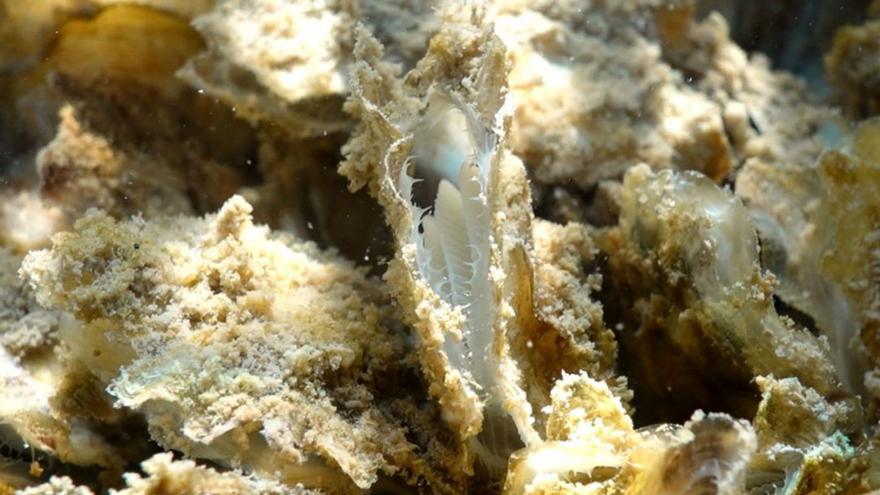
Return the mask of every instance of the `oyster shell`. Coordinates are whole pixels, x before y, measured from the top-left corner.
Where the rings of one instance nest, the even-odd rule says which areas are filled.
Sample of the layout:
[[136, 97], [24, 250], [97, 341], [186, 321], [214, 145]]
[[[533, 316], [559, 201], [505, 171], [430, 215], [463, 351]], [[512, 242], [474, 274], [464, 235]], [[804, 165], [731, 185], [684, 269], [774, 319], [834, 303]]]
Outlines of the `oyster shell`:
[[[206, 218], [168, 217], [149, 222], [136, 218], [123, 223], [93, 209], [77, 222], [73, 232], [54, 237], [52, 250], [30, 252], [21, 268], [43, 305], [72, 313], [82, 326], [65, 338], [72, 352], [106, 387], [119, 406], [145, 414], [151, 437], [161, 445], [232, 467], [241, 467], [292, 485], [300, 483], [344, 492], [371, 486], [382, 472], [430, 482], [440, 491], [446, 483], [441, 465], [449, 454], [428, 408], [416, 406], [411, 389], [405, 394], [379, 375], [407, 382], [406, 340], [374, 281], [337, 256], [285, 235], [277, 235], [252, 224], [249, 205], [240, 197], [231, 198], [217, 215]], [[406, 433], [431, 438], [419, 447], [409, 442]]]
[[[264, 480], [252, 475], [245, 475], [240, 472], [219, 472], [214, 469], [196, 465], [194, 461], [182, 460], [174, 461], [170, 453], [162, 453], [145, 460], [142, 464], [144, 475], [132, 473], [125, 476], [126, 487], [112, 492], [121, 495], [146, 495], [158, 493], [209, 493], [219, 495], [242, 495], [247, 494], [270, 495], [317, 495], [322, 492], [306, 489], [301, 486], [288, 486], [275, 482]], [[69, 477], [54, 477], [46, 483], [20, 491], [21, 495], [93, 495], [93, 491], [85, 486], [77, 486]]]
[[[479, 9], [469, 8], [462, 12], [445, 12], [443, 27], [431, 41], [427, 55], [400, 81], [393, 67], [383, 62], [380, 44], [363, 31], [358, 40], [350, 111], [361, 122], [345, 149], [347, 159], [339, 166], [354, 190], [366, 186], [384, 209], [395, 238], [395, 255], [385, 276], [403, 310], [405, 320], [418, 334], [419, 357], [433, 396], [439, 400], [445, 418], [469, 449], [462, 468], [470, 471], [470, 455], [475, 455], [490, 478], [501, 475], [510, 451], [539, 441], [540, 409], [549, 402], [549, 391], [563, 369], [590, 367], [598, 379], [608, 379], [624, 395], [625, 383], [613, 377], [615, 342], [601, 322], [601, 310], [587, 299], [593, 284], [576, 281], [581, 269], [568, 266], [569, 275], [551, 274], [545, 266], [578, 256], [551, 254], [570, 242], [572, 249], [587, 236], [573, 227], [565, 233], [575, 234], [547, 253], [551, 259], [537, 259], [534, 236], [563, 232], [545, 224], [533, 224], [528, 185], [522, 165], [507, 149], [510, 108], [506, 86], [507, 68], [503, 43], [491, 31]], [[540, 290], [544, 289], [567, 300], [585, 297], [565, 318]], [[540, 349], [557, 343], [558, 361], [544, 369]], [[535, 311], [536, 302], [547, 310], [543, 315]]]
[[565, 376], [554, 389], [551, 419], [547, 426], [547, 437], [551, 440], [514, 453], [503, 492], [510, 495], [563, 493], [586, 494], [631, 494], [700, 493], [739, 494], [745, 486], [746, 468], [756, 447], [755, 433], [747, 422], [722, 414], [705, 414], [698, 410], [683, 427], [666, 426], [640, 431], [635, 430], [621, 403], [612, 394], [606, 385], [592, 380], [585, 374]]
[[392, 43], [394, 60], [410, 64], [421, 56], [430, 32], [435, 29], [434, 0], [397, 0], [377, 2], [360, 2], [356, 0], [250, 0], [245, 2], [218, 0], [211, 11], [196, 18], [193, 24], [208, 42], [208, 49], [188, 62], [179, 74], [197, 89], [208, 92], [238, 109], [240, 115], [254, 122], [268, 122], [284, 126], [287, 133], [294, 137], [312, 137], [350, 130], [353, 123], [342, 110], [342, 104], [349, 91], [349, 78], [357, 23], [366, 23], [383, 39]]
[[880, 115], [880, 82], [877, 77], [879, 69], [877, 59], [880, 52], [880, 21], [872, 20], [858, 26], [849, 26], [839, 29], [835, 34], [833, 43], [825, 58], [825, 63], [829, 81], [835, 89], [837, 98], [849, 115], [855, 118], [865, 118]]
[[779, 294], [785, 301], [811, 317], [820, 331], [828, 337], [835, 354], [835, 361], [842, 379], [852, 391], [862, 391], [866, 348], [870, 367], [877, 367], [876, 334], [879, 287], [876, 266], [878, 220], [880, 213], [876, 192], [880, 187], [880, 154], [876, 151], [880, 138], [880, 125], [875, 119], [861, 123], [849, 139], [848, 148], [826, 151], [814, 167], [773, 167], [757, 162], [746, 167], [737, 181], [737, 194], [746, 200], [764, 244], [763, 262], [780, 278]]
[[[818, 338], [777, 314], [772, 302], [773, 276], [762, 272], [758, 260], [758, 240], [748, 212], [734, 196], [716, 186], [708, 178], [692, 172], [680, 173], [665, 171], [655, 174], [643, 165], [628, 171], [621, 194], [621, 224], [605, 232], [599, 245], [608, 259], [609, 294], [602, 301], [621, 323], [620, 340], [626, 343], [623, 369], [636, 384], [636, 399], [656, 404], [671, 396], [691, 398], [687, 405], [669, 403], [670, 409], [654, 407], [643, 421], [653, 422], [675, 420], [694, 407], [720, 408], [750, 418], [756, 405], [749, 383], [756, 375], [794, 376], [824, 395], [841, 390], [827, 341]], [[712, 392], [717, 383], [724, 383], [728, 391], [722, 398]], [[718, 367], [719, 358], [729, 365]]]
[[61, 312], [41, 307], [29, 287], [15, 276], [23, 257], [0, 246], [0, 398], [0, 488], [4, 483], [19, 488], [41, 479], [43, 472], [69, 473], [86, 478], [92, 469], [104, 469], [109, 475], [122, 473], [125, 458], [142, 455], [149, 450], [134, 421], [126, 412], [113, 410], [109, 399], [94, 376], [68, 356], [64, 336], [75, 325]]
[[511, 128], [511, 148], [523, 159], [538, 182], [553, 185], [577, 184], [580, 189], [587, 190], [603, 179], [620, 178], [626, 169], [642, 161], [656, 168], [697, 169], [716, 180], [722, 180], [736, 164], [726, 135], [720, 105], [684, 82], [684, 76], [664, 60], [656, 25], [661, 15], [677, 12], [674, 7], [650, 0], [625, 2], [542, 2], [494, 1], [493, 19], [499, 36], [507, 46], [512, 58], [509, 86], [517, 105]]
[[868, 480], [864, 475], [869, 466], [864, 449], [870, 444], [862, 441], [860, 430], [861, 426], [860, 407], [855, 401], [841, 401], [829, 402], [813, 390], [804, 386], [795, 378], [777, 379], [770, 377], [759, 377], [757, 381], [762, 393], [762, 400], [753, 422], [758, 440], [758, 452], [750, 463], [747, 486], [750, 493], [800, 493], [818, 490], [824, 493], [859, 493], [870, 488], [863, 483]]

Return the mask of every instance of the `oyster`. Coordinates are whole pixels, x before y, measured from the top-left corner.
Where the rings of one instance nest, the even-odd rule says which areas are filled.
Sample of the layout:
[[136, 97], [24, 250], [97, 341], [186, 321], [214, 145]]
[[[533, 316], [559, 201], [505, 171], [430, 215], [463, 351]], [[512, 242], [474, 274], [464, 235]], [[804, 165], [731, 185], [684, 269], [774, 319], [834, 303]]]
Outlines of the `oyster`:
[[[649, 422], [681, 418], [695, 407], [721, 408], [749, 418], [756, 407], [749, 383], [754, 376], [772, 374], [780, 378], [793, 376], [825, 395], [841, 389], [827, 340], [817, 338], [777, 313], [772, 303], [773, 277], [760, 271], [758, 241], [748, 212], [737, 199], [700, 174], [665, 171], [655, 174], [643, 165], [628, 171], [621, 194], [621, 225], [605, 232], [599, 245], [608, 259], [608, 294], [604, 299], [607, 311], [622, 324], [619, 337], [624, 344], [624, 370], [636, 386], [637, 410], [641, 400], [648, 400]], [[691, 398], [686, 404], [669, 402], [668, 410], [655, 406], [671, 395]], [[722, 382], [728, 391], [722, 398], [714, 394], [714, 388]], [[718, 359], [730, 364], [719, 368]]]
[[[876, 342], [878, 288], [877, 263], [878, 221], [880, 210], [875, 192], [880, 186], [880, 155], [877, 151], [880, 140], [880, 125], [875, 119], [861, 123], [849, 139], [848, 148], [826, 151], [814, 167], [779, 166], [773, 167], [757, 162], [745, 168], [737, 181], [737, 193], [748, 205], [765, 247], [763, 255], [764, 264], [779, 276], [780, 284], [778, 293], [786, 302], [811, 317], [820, 331], [829, 338], [835, 353], [835, 362], [843, 380], [851, 390], [862, 391], [865, 366], [877, 367], [877, 349]], [[869, 358], [865, 364], [865, 349]]]
[[877, 76], [879, 69], [877, 59], [880, 52], [880, 21], [873, 20], [859, 26], [850, 26], [842, 28], [835, 33], [833, 44], [826, 55], [825, 62], [829, 80], [834, 87], [844, 109], [854, 118], [865, 118], [880, 115], [880, 81]]
[[496, 1], [494, 17], [496, 29], [511, 55], [510, 91], [518, 102], [511, 128], [511, 147], [525, 162], [539, 183], [558, 185], [573, 182], [586, 191], [602, 179], [619, 178], [628, 167], [643, 161], [657, 168], [697, 169], [716, 180], [724, 178], [735, 165], [719, 105], [685, 82], [683, 75], [664, 61], [657, 25], [661, 16], [678, 13], [675, 7], [649, 0], [628, 2], [600, 2], [578, 1], [559, 4], [549, 2]]
[[803, 81], [790, 73], [774, 70], [768, 58], [759, 53], [750, 54], [731, 41], [726, 20], [717, 14], [710, 14], [704, 20], [690, 23], [682, 43], [665, 48], [665, 56], [682, 71], [693, 75], [696, 87], [722, 108], [724, 125], [736, 158], [734, 168], [738, 170], [751, 161], [758, 160], [773, 164], [800, 164], [806, 166], [814, 163], [831, 137], [838, 131], [837, 111], [816, 101]]
[[10, 188], [0, 192], [0, 245], [4, 246], [17, 253], [24, 253], [30, 250], [47, 246], [51, 235], [62, 230], [68, 226], [65, 216], [59, 205], [47, 200], [36, 192], [25, 188], [19, 189]]
[[[175, 71], [203, 47], [203, 42], [184, 20], [169, 14], [135, 6], [121, 5], [106, 8], [92, 19], [73, 19], [61, 26], [58, 40], [49, 54], [43, 70], [56, 75], [57, 89], [66, 103], [60, 106], [56, 135], [38, 154], [36, 161], [44, 195], [63, 203], [77, 215], [91, 206], [100, 207], [120, 217], [139, 212], [148, 215], [214, 210], [243, 183], [239, 168], [253, 143], [252, 132], [229, 111], [191, 90], [175, 77]], [[206, 115], [215, 115], [215, 130], [199, 128], [195, 123]], [[185, 153], [170, 152], [182, 138], [188, 142]], [[119, 118], [129, 119], [134, 123], [124, 128], [114, 125]], [[192, 194], [190, 181], [201, 183], [199, 194]], [[88, 64], [78, 62], [86, 58], [93, 61]]]
[[827, 401], [812, 389], [805, 387], [795, 378], [777, 379], [770, 377], [759, 377], [757, 381], [762, 393], [762, 400], [753, 423], [757, 434], [758, 452], [750, 463], [747, 484], [749, 493], [803, 493], [818, 490], [822, 493], [860, 493], [877, 485], [866, 486], [864, 474], [868, 467], [864, 448], [870, 444], [863, 442], [859, 431], [861, 426], [860, 407], [853, 401]]
[[[315, 246], [252, 224], [249, 205], [240, 197], [231, 198], [217, 215], [206, 218], [168, 217], [149, 222], [136, 218], [123, 223], [93, 209], [77, 222], [73, 232], [54, 237], [52, 250], [30, 252], [21, 268], [43, 305], [72, 313], [82, 326], [64, 338], [73, 355], [95, 374], [120, 406], [145, 414], [151, 437], [163, 446], [226, 465], [255, 471], [267, 478], [343, 491], [370, 487], [381, 472], [430, 481], [439, 489], [445, 484], [441, 467], [447, 453], [441, 430], [428, 421], [431, 412], [409, 402], [406, 394], [378, 376], [407, 377], [406, 341], [374, 281], [332, 253], [322, 252]], [[418, 447], [408, 440], [402, 420], [415, 436], [426, 435], [432, 440]]]
[[291, 137], [272, 129], [262, 129], [258, 134], [256, 163], [263, 178], [263, 183], [239, 191], [254, 207], [255, 220], [281, 230], [289, 231], [305, 239], [310, 239], [322, 246], [332, 246], [348, 259], [371, 266], [376, 273], [381, 273], [383, 260], [390, 258], [390, 236], [378, 205], [365, 191], [353, 194], [348, 191], [346, 179], [335, 172], [336, 165], [341, 158], [340, 148], [347, 137], [341, 134], [299, 139]]
[[44, 471], [67, 472], [83, 477], [90, 466], [119, 474], [124, 466], [122, 459], [143, 454], [148, 449], [144, 440], [138, 435], [137, 423], [126, 412], [113, 410], [110, 402], [93, 375], [67, 357], [62, 335], [72, 326], [63, 313], [41, 307], [29, 287], [15, 276], [23, 257], [0, 246], [0, 395], [3, 399], [0, 403], [0, 489], [5, 483], [14, 487], [21, 487], [38, 480]]
[[492, 2], [496, 29], [512, 56], [510, 88], [518, 103], [511, 125], [511, 148], [522, 158], [537, 184], [560, 190], [589, 192], [602, 180], [619, 180], [627, 169], [641, 162], [658, 169], [698, 170], [719, 183], [749, 160], [758, 157], [786, 162], [812, 163], [821, 151], [820, 133], [833, 118], [835, 112], [812, 101], [804, 85], [792, 75], [773, 71], [765, 56], [748, 54], [731, 41], [726, 21], [716, 13], [697, 21], [692, 1], [660, 2], [649, 0], [626, 2], [523, 2], [509, 0]]
[[[250, 494], [267, 495], [317, 495], [321, 492], [306, 489], [301, 486], [289, 486], [236, 472], [219, 472], [214, 469], [196, 465], [194, 461], [174, 461], [171, 454], [162, 453], [143, 461], [142, 466], [145, 476], [132, 473], [125, 476], [126, 488], [112, 492], [121, 495], [145, 495], [159, 493], [208, 493], [220, 495]], [[93, 491], [84, 486], [77, 486], [69, 477], [54, 477], [46, 483], [20, 491], [24, 495], [93, 495]]]
[[219, 0], [211, 11], [197, 18], [194, 24], [209, 42], [209, 50], [191, 60], [180, 74], [197, 88], [218, 96], [237, 108], [241, 115], [252, 120], [263, 119], [284, 124], [292, 134], [306, 136], [342, 130], [349, 125], [341, 109], [340, 99], [346, 90], [345, 53], [351, 49], [350, 33], [355, 22], [354, 2], [330, 0], [284, 2], [280, 0], [254, 0], [243, 2]]
[[[346, 159], [339, 168], [355, 190], [366, 186], [382, 206], [395, 237], [395, 255], [385, 276], [403, 310], [405, 320], [418, 334], [419, 357], [433, 396], [439, 400], [445, 418], [468, 448], [461, 468], [470, 471], [470, 456], [475, 456], [490, 479], [502, 475], [510, 451], [539, 441], [540, 410], [548, 403], [551, 386], [564, 369], [591, 368], [597, 379], [610, 380], [625, 395], [625, 383], [614, 377], [613, 367], [616, 345], [601, 321], [601, 309], [589, 301], [591, 283], [578, 280], [580, 269], [576, 267], [577, 244], [585, 242], [585, 234], [570, 227], [571, 248], [542, 246], [551, 259], [539, 260], [533, 238], [557, 229], [542, 223], [533, 224], [528, 185], [522, 165], [507, 149], [510, 108], [506, 87], [505, 48], [486, 23], [481, 10], [469, 7], [462, 12], [446, 11], [443, 26], [431, 41], [427, 55], [401, 80], [395, 77], [395, 68], [384, 62], [380, 43], [363, 31], [358, 40], [350, 111], [361, 123], [345, 147]], [[561, 294], [561, 301], [585, 298], [570, 310], [552, 301], [542, 290]], [[548, 370], [540, 349], [554, 346], [558, 359]], [[561, 263], [558, 275], [542, 264]], [[546, 312], [536, 311], [537, 302]]]
[[417, 60], [423, 51], [430, 31], [436, 28], [433, 14], [434, 0], [398, 0], [375, 2], [362, 2], [347, 0], [250, 0], [245, 2], [218, 0], [211, 11], [196, 18], [193, 24], [208, 42], [208, 50], [190, 60], [179, 74], [195, 87], [212, 94], [238, 109], [240, 115], [254, 122], [268, 122], [283, 126], [289, 135], [302, 138], [349, 130], [353, 124], [342, 110], [342, 104], [349, 91], [348, 81], [351, 68], [356, 26], [360, 21], [374, 26], [377, 34], [393, 43], [395, 60], [404, 62]]
[[565, 376], [554, 389], [550, 420], [547, 424], [547, 441], [513, 454], [503, 493], [511, 495], [564, 493], [583, 494], [633, 494], [700, 493], [739, 494], [745, 486], [746, 468], [756, 446], [755, 434], [749, 424], [722, 414], [705, 414], [699, 411], [682, 427], [664, 426], [651, 430], [635, 431], [628, 415], [605, 384], [591, 380], [586, 374]]

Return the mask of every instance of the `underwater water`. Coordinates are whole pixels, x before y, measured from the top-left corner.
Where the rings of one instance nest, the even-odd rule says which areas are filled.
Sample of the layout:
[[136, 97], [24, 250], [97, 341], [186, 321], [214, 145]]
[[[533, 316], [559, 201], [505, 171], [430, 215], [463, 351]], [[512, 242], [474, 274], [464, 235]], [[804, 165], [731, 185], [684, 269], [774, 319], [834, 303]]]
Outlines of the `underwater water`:
[[0, 0], [0, 494], [518, 494], [857, 494], [880, 490], [880, 2], [827, 0], [756, 2], [720, 0]]

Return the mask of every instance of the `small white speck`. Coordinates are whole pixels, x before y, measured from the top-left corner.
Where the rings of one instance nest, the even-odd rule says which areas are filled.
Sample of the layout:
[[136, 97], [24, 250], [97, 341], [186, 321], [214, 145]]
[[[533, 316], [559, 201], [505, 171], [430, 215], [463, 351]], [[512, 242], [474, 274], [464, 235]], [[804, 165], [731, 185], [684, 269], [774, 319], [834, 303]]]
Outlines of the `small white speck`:
[[314, 230], [314, 227], [312, 223], [311, 222], [307, 222], [307, 228], [310, 230]]
[[199, 94], [203, 94], [205, 93], [204, 89], [198, 89], [197, 91]]

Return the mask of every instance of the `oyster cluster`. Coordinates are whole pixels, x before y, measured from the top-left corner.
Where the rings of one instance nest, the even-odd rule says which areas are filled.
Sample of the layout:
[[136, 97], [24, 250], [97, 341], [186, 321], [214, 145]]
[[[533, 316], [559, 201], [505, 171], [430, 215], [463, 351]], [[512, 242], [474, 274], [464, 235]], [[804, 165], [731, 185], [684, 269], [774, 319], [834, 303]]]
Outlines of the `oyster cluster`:
[[755, 5], [715, 0], [492, 0], [483, 2], [424, 0], [0, 0], [0, 494], [320, 494], [393, 493], [614, 494], [854, 494], [880, 491], [880, 53], [879, 4], [850, 5], [823, 21], [805, 65], [824, 64], [827, 97], [759, 52], [748, 53], [731, 37], [758, 36], [770, 47], [780, 38], [747, 20], [774, 13]]

